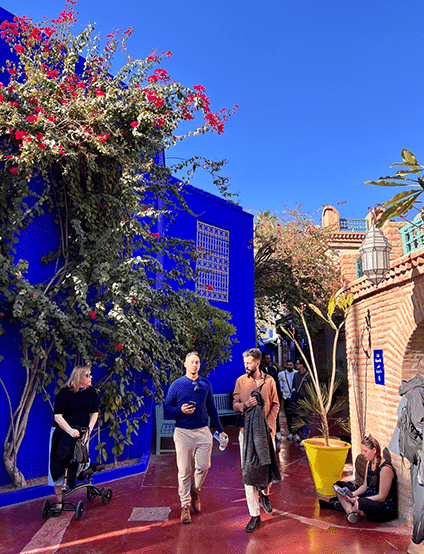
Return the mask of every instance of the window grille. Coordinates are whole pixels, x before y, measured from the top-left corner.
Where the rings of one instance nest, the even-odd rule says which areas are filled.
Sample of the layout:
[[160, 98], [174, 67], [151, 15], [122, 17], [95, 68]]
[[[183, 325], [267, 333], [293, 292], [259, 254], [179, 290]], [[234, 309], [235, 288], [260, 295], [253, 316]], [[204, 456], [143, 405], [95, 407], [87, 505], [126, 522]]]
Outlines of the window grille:
[[229, 231], [197, 220], [197, 239], [196, 243], [197, 257], [197, 263], [196, 292], [198, 296], [211, 300], [217, 301], [228, 302], [229, 290]]
[[362, 261], [362, 257], [360, 257], [355, 260], [356, 279], [358, 279], [364, 276]]
[[422, 218], [418, 217], [416, 220], [400, 229], [399, 231], [402, 237], [403, 245], [403, 250], [404, 254], [408, 254], [423, 247], [424, 224]]

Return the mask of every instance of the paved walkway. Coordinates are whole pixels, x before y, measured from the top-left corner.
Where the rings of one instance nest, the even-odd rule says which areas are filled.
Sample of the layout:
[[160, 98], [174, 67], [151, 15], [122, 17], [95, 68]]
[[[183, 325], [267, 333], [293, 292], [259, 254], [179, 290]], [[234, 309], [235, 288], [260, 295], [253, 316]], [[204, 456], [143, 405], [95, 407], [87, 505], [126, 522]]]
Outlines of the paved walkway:
[[[313, 553], [346, 554], [388, 554], [405, 553], [410, 542], [411, 529], [396, 522], [380, 525], [364, 521], [354, 525], [349, 524], [342, 513], [329, 511], [320, 511], [305, 453], [296, 443], [283, 439], [279, 453], [284, 482], [274, 485], [270, 496], [274, 509], [272, 514], [262, 514], [262, 525], [252, 535], [245, 532], [248, 515], [240, 473], [237, 435], [235, 427], [227, 427], [231, 441], [225, 452], [220, 452], [214, 443], [212, 466], [202, 491], [202, 514], [192, 516], [191, 525], [182, 525], [179, 520], [180, 510], [177, 489], [175, 454], [153, 455], [146, 473], [109, 482], [106, 486], [113, 489], [113, 497], [110, 504], [104, 506], [98, 497], [86, 505], [81, 519], [77, 522], [72, 511], [43, 521], [40, 516], [43, 500], [36, 500], [0, 509], [0, 554], [82, 554], [250, 554], [306, 554]], [[348, 479], [351, 466], [347, 465], [345, 474]]]

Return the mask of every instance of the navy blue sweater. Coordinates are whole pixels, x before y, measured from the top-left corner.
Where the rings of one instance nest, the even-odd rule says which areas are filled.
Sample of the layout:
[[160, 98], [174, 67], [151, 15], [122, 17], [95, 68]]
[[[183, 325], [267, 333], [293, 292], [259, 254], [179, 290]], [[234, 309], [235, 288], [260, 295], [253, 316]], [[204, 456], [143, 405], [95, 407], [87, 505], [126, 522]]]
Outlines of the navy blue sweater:
[[[166, 419], [175, 419], [177, 428], [195, 429], [204, 427], [208, 425], [208, 415], [211, 420], [211, 426], [215, 428], [219, 433], [223, 432], [213, 397], [213, 392], [211, 383], [206, 378], [198, 377], [198, 390], [196, 390], [192, 380], [184, 376], [172, 383], [168, 392], [164, 405], [164, 414]], [[197, 402], [193, 414], [184, 414], [181, 410], [182, 405], [191, 401]]]

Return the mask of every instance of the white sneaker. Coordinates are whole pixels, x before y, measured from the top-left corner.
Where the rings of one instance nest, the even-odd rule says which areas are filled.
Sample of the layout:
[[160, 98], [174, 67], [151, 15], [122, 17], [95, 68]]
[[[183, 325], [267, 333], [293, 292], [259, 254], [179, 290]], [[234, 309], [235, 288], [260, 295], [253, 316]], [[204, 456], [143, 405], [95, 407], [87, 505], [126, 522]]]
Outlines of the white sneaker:
[[276, 438], [279, 442], [280, 440], [281, 442], [282, 436], [280, 432], [277, 432], [276, 434]]
[[294, 439], [296, 442], [300, 442], [301, 440], [298, 434], [297, 433], [294, 437]]
[[287, 440], [292, 440], [294, 437], [295, 436], [291, 433], [287, 436]]

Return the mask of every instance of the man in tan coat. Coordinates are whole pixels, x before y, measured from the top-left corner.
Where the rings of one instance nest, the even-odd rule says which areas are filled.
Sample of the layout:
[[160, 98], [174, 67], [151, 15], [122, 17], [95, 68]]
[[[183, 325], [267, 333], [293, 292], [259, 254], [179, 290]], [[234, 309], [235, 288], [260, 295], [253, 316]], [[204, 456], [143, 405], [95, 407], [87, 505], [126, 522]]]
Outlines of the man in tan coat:
[[[280, 406], [276, 387], [274, 379], [260, 370], [261, 356], [261, 351], [256, 348], [252, 348], [243, 353], [245, 370], [245, 374], [238, 378], [236, 382], [233, 394], [233, 410], [242, 414], [249, 408], [257, 405], [259, 401], [250, 394], [257, 389], [261, 394], [264, 400], [264, 415], [271, 433], [272, 440], [274, 439], [276, 431], [276, 420], [278, 416]], [[246, 527], [246, 532], [253, 532], [261, 524], [259, 497], [261, 500], [264, 510], [268, 513], [272, 513], [272, 506], [268, 497], [269, 487], [264, 491], [258, 491], [257, 488], [251, 485], [245, 485], [246, 496], [249, 512], [251, 518]], [[240, 427], [239, 439], [242, 462], [243, 466], [243, 441], [244, 431], [243, 418], [238, 418], [241, 420]]]

